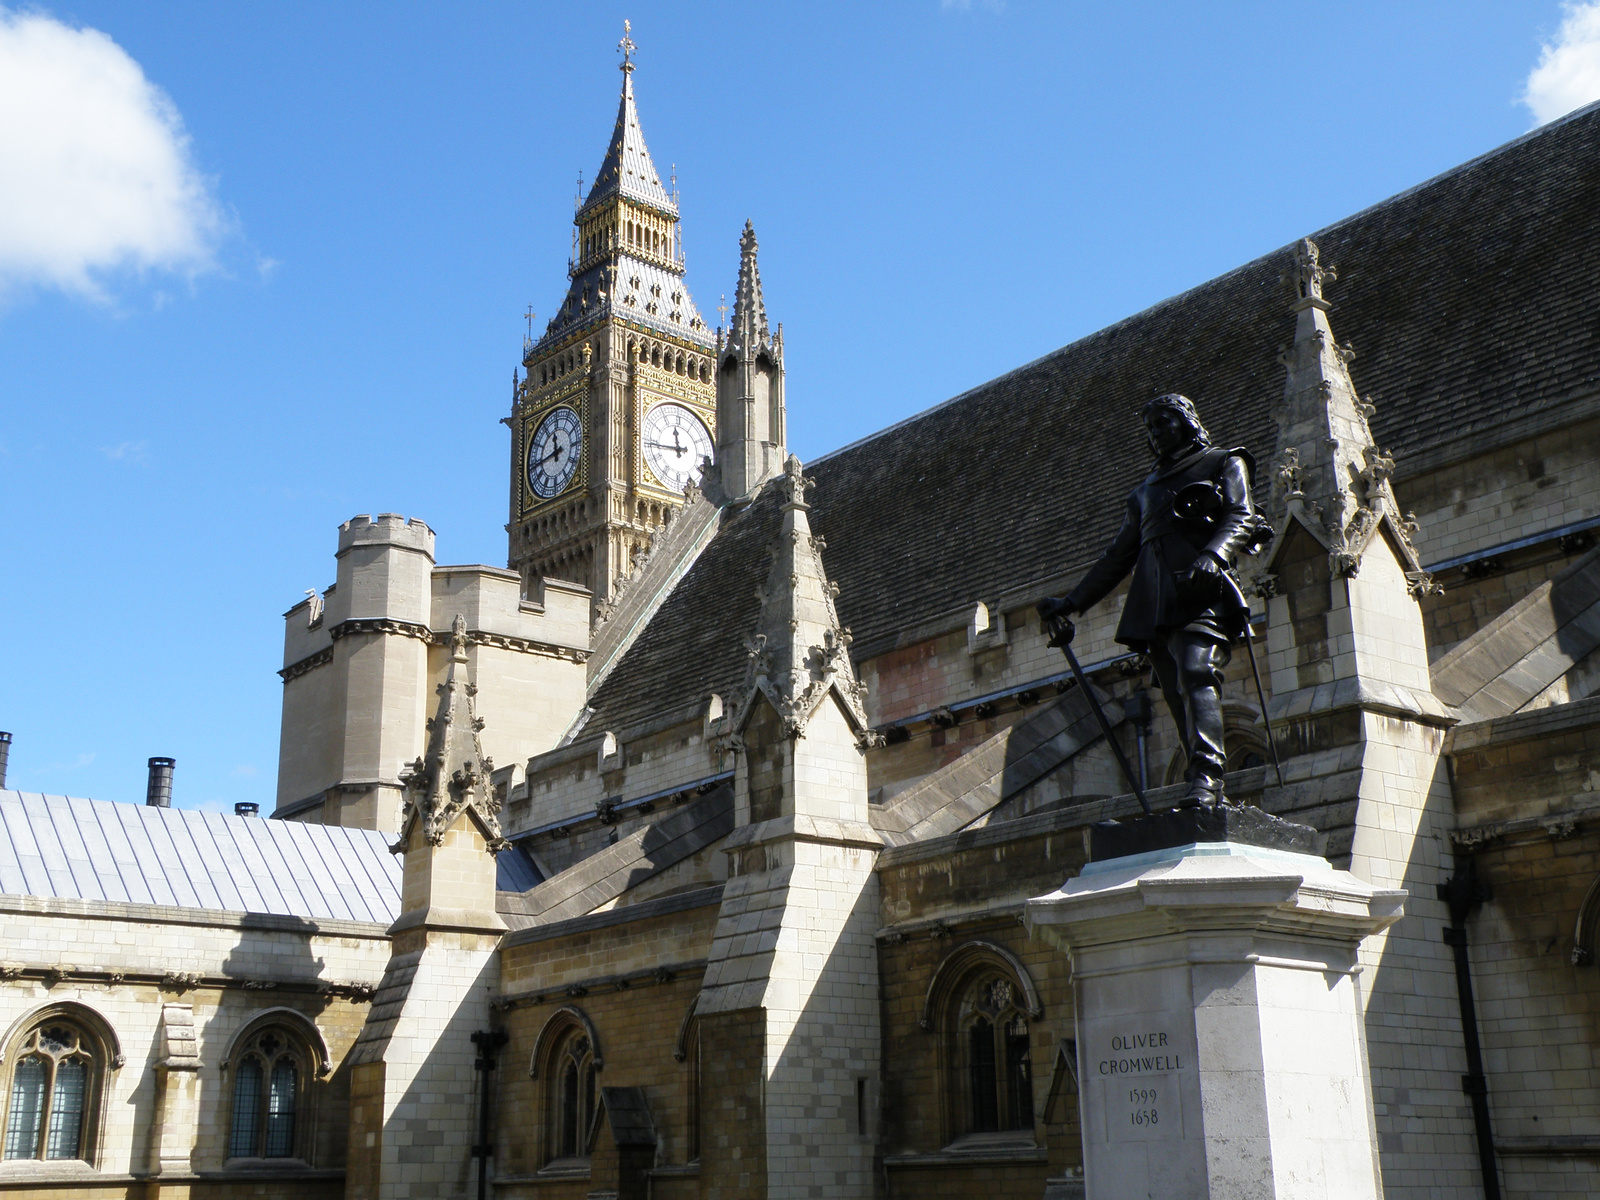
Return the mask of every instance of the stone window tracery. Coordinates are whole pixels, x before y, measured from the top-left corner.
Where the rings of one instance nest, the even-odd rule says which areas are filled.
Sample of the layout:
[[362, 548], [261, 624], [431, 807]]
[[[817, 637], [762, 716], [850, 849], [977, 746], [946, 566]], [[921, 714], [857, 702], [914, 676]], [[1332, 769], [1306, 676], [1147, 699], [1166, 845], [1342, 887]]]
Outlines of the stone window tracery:
[[579, 1030], [565, 1039], [557, 1055], [557, 1068], [552, 1074], [552, 1145], [554, 1158], [572, 1158], [586, 1156], [588, 1128], [594, 1115], [597, 1093], [593, 1048], [588, 1037]]
[[967, 988], [957, 1011], [959, 1049], [964, 1052], [965, 1133], [994, 1133], [1013, 1130], [1032, 1130], [1034, 1121], [1028, 1015], [1016, 1003], [1016, 988], [1010, 980], [1000, 975], [984, 975]]
[[92, 1135], [97, 1119], [105, 1062], [99, 1042], [81, 1023], [53, 1016], [34, 1025], [20, 1038], [7, 1058], [13, 1064], [8, 1081], [4, 1149], [4, 1159], [90, 1160]]
[[1024, 967], [1009, 950], [990, 942], [973, 941], [954, 947], [933, 975], [924, 1005], [923, 1028], [937, 1035], [946, 1142], [956, 1143], [972, 1137], [1031, 1143], [1035, 1132], [1035, 1104], [1032, 1053], [1033, 1023], [1043, 1014], [1038, 995]]
[[270, 1024], [252, 1034], [231, 1057], [233, 1076], [229, 1130], [229, 1158], [306, 1158], [303, 1148], [306, 1110], [306, 1085], [311, 1076], [311, 1057], [301, 1038], [284, 1025]]
[[539, 1082], [544, 1168], [560, 1171], [587, 1169], [589, 1131], [593, 1123], [599, 1099], [598, 1073], [604, 1066], [593, 1025], [581, 1010], [567, 1005], [554, 1013], [538, 1036], [530, 1065], [530, 1076]]

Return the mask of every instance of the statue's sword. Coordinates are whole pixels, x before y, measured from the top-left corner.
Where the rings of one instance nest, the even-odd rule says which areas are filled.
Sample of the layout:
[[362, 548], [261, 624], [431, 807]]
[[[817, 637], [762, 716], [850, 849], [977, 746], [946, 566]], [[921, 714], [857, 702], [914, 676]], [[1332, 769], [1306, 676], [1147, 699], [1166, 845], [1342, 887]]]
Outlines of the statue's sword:
[[1274, 735], [1270, 720], [1261, 677], [1253, 644], [1253, 639], [1247, 610], [1245, 617], [1243, 635], [1259, 700], [1268, 743], [1279, 786], [1285, 786]]
[[1077, 683], [1094, 715], [1121, 768], [1123, 773], [1146, 815], [1152, 815], [1153, 811], [1140, 786], [1123, 748], [1114, 735], [1110, 724], [1071, 647], [1069, 639], [1058, 640], [1054, 637], [1050, 640], [1062, 649]]

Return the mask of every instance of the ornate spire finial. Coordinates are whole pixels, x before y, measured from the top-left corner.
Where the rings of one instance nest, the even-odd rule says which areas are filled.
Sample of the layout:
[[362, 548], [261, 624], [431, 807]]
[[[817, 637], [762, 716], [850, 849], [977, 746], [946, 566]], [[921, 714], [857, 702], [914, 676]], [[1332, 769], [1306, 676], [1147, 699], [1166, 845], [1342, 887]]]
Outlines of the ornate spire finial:
[[1320, 262], [1320, 252], [1316, 244], [1308, 238], [1302, 238], [1297, 245], [1295, 252], [1298, 294], [1301, 300], [1323, 301], [1323, 282], [1337, 280], [1337, 270], [1333, 265], [1323, 266]]
[[467, 653], [467, 624], [462, 614], [456, 614], [451, 625], [451, 658], [444, 681], [436, 687], [440, 698], [434, 717], [428, 722], [428, 745], [425, 755], [409, 765], [399, 778], [405, 789], [400, 840], [391, 849], [402, 850], [418, 820], [429, 843], [440, 845], [447, 830], [464, 809], [472, 811], [491, 850], [501, 849], [505, 844], [498, 821], [499, 805], [488, 784], [494, 763], [483, 753], [479, 734], [484, 724], [477, 716], [475, 702], [476, 688], [471, 681]]
[[631, 37], [631, 22], [625, 19], [624, 24], [625, 31], [624, 36], [618, 43], [618, 49], [623, 53], [623, 61], [619, 68], [627, 75], [633, 71], [634, 67], [631, 56], [637, 48]]

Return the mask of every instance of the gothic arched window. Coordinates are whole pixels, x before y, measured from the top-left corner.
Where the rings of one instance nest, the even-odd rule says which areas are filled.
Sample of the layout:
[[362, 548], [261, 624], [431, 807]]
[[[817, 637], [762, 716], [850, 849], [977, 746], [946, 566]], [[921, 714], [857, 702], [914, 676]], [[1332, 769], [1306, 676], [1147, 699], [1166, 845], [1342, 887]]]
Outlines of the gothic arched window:
[[584, 1031], [574, 1030], [564, 1038], [557, 1049], [551, 1080], [551, 1145], [553, 1158], [575, 1158], [587, 1155], [587, 1133], [595, 1111], [597, 1095], [595, 1058], [591, 1041]]
[[604, 1067], [594, 1027], [582, 1010], [568, 1005], [553, 1014], [538, 1036], [530, 1065], [530, 1076], [540, 1082], [544, 1147], [542, 1156], [546, 1169], [587, 1171], [588, 1137], [599, 1101], [598, 1072]]
[[12, 1064], [6, 1101], [4, 1159], [89, 1160], [106, 1064], [102, 1043], [81, 1023], [62, 1016], [51, 1016], [27, 1029], [6, 1058]]
[[699, 1021], [696, 1011], [696, 1003], [692, 1002], [681, 1024], [673, 1058], [687, 1067], [685, 1082], [686, 1161], [694, 1162], [700, 1160], [701, 1058]]
[[306, 1086], [311, 1073], [311, 1059], [301, 1039], [282, 1024], [269, 1024], [251, 1034], [231, 1055], [233, 1074], [232, 1107], [229, 1131], [229, 1158], [303, 1158]]
[[1023, 964], [1005, 947], [986, 941], [970, 941], [954, 948], [934, 972], [924, 1005], [921, 1027], [938, 1035], [946, 1138], [952, 1142], [971, 1137], [1032, 1142], [1035, 1128], [1031, 1023], [1044, 1014], [1038, 994]]
[[1007, 1131], [1032, 1131], [1034, 1122], [1028, 1014], [1019, 1002], [1020, 988], [1005, 974], [984, 971], [968, 984], [954, 1010], [962, 1080], [964, 1133], [993, 1133]]

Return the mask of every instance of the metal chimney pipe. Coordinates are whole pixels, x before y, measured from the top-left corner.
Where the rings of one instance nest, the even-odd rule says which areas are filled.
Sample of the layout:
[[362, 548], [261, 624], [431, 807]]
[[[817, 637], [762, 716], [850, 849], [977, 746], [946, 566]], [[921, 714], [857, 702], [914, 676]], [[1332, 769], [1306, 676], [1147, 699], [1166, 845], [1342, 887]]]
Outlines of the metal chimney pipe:
[[175, 759], [168, 757], [151, 757], [148, 762], [147, 806], [171, 808], [173, 778]]
[[256, 817], [259, 812], [259, 804], [252, 802], [236, 802], [234, 809], [235, 816], [248, 817]]
[[12, 741], [12, 733], [0, 731], [0, 789], [5, 788], [10, 745]]

